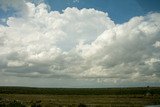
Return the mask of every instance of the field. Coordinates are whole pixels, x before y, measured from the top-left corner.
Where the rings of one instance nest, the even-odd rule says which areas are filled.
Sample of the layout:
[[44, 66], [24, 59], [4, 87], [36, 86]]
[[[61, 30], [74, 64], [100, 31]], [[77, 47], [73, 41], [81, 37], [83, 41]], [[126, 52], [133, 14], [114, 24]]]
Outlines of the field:
[[129, 88], [97, 88], [99, 89], [93, 88], [86, 88], [82, 89], [76, 88], [78, 89], [70, 88], [38, 88], [18, 87], [0, 87], [0, 107], [143, 107], [147, 105], [156, 105], [160, 104], [160, 87], [149, 87]]

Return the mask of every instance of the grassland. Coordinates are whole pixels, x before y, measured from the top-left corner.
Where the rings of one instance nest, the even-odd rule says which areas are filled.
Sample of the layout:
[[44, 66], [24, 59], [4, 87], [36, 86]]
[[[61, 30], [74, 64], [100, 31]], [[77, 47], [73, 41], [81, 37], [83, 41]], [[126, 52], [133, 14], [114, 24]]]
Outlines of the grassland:
[[149, 87], [129, 88], [97, 88], [99, 89], [93, 88], [85, 88], [87, 89], [80, 88], [76, 89], [72, 88], [37, 88], [17, 87], [0, 87], [0, 107], [6, 106], [21, 107], [143, 107], [147, 105], [156, 105], [160, 104], [160, 87]]

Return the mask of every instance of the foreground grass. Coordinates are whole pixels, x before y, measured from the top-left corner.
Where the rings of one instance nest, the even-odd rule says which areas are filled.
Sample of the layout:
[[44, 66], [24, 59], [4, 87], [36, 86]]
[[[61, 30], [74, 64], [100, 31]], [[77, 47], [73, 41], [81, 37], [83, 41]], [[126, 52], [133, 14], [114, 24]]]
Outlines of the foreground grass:
[[[111, 89], [43, 89], [45, 90], [37, 88], [37, 92], [35, 88], [31, 89], [29, 87], [30, 93], [26, 87], [26, 91], [25, 88], [16, 87], [16, 91], [13, 90], [13, 92], [12, 91], [13, 87], [6, 88], [3, 87], [3, 92], [1, 87], [0, 89], [1, 91], [0, 98], [0, 107], [2, 106], [25, 107], [75, 107], [143, 107], [146, 105], [155, 105], [160, 104], [160, 97], [159, 90], [160, 88], [126, 88], [120, 89], [122, 88]], [[57, 90], [56, 92], [52, 92], [52, 91]], [[124, 91], [125, 89], [125, 93], [121, 93]], [[46, 93], [46, 90], [47, 90], [48, 93]], [[135, 90], [139, 90], [140, 91], [135, 91]], [[10, 92], [11, 92], [13, 93], [9, 93]], [[147, 93], [149, 92], [150, 94]]]

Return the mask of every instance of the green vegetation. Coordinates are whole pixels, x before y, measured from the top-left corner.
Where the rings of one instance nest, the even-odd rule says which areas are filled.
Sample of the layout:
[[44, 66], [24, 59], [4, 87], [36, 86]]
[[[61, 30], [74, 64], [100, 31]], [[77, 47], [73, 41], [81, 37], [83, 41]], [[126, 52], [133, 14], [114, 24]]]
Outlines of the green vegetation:
[[149, 87], [129, 88], [83, 88], [78, 89], [70, 88], [37, 88], [17, 87], [0, 87], [0, 107], [143, 107], [146, 105], [156, 105], [160, 104], [160, 87]]

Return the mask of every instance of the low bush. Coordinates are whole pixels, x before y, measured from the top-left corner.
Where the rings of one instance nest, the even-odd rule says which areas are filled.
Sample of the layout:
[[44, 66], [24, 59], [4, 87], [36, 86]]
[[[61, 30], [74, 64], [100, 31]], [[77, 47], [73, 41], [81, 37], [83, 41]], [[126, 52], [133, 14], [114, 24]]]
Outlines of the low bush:
[[77, 106], [80, 107], [88, 107], [84, 104], [81, 103]]

